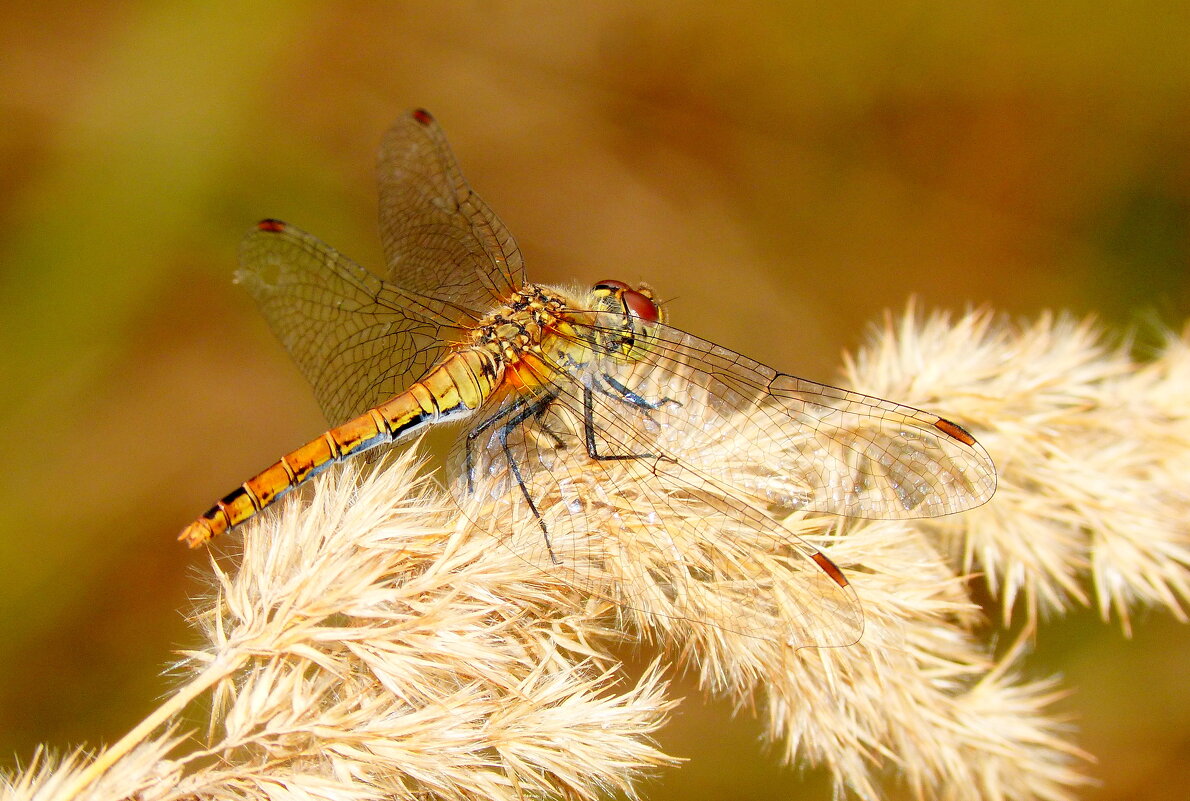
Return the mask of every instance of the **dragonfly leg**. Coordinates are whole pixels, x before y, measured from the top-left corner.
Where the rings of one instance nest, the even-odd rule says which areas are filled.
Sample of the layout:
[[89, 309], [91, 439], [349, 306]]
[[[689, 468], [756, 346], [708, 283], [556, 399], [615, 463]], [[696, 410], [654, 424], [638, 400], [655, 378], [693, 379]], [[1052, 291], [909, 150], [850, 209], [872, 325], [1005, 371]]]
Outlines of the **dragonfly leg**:
[[594, 460], [609, 461], [635, 459], [661, 459], [668, 460], [670, 457], [652, 453], [618, 454], [602, 454], [598, 452], [595, 434], [596, 430], [594, 420], [594, 391], [623, 402], [638, 409], [645, 410], [645, 415], [660, 408], [667, 402], [679, 403], [667, 397], [656, 402], [649, 402], [608, 375], [602, 377], [614, 391], [609, 390], [601, 386], [592, 387], [592, 382], [584, 383], [583, 394], [584, 418], [584, 439], [588, 456]]
[[606, 373], [600, 376], [606, 385], [612, 389], [609, 390], [601, 386], [597, 388], [600, 393], [624, 402], [639, 409], [650, 411], [655, 411], [664, 407], [668, 402], [681, 407], [680, 402], [672, 398], [664, 397], [656, 401], [650, 401], [629, 388], [621, 382]]
[[518, 397], [515, 402], [502, 408], [495, 414], [468, 432], [466, 436], [465, 447], [465, 471], [467, 478], [469, 495], [474, 493], [474, 472], [475, 468], [473, 450], [475, 440], [496, 424], [510, 415], [515, 414], [525, 406], [526, 402], [525, 397]]
[[[469, 494], [474, 492], [474, 442], [496, 424], [512, 415], [517, 414], [529, 404], [530, 400], [522, 396], [513, 403], [509, 404], [468, 432], [465, 441], [465, 472], [467, 477]], [[555, 447], [560, 448], [564, 447], [564, 442], [561, 436], [544, 424], [542, 418], [548, 409], [550, 403], [557, 397], [556, 392], [531, 401], [535, 411], [531, 415], [541, 430], [553, 440]], [[527, 418], [518, 416], [518, 422]]]
[[[589, 388], [593, 389], [608, 397], [618, 400], [645, 412], [658, 410], [662, 408], [669, 402], [677, 406], [683, 405], [678, 401], [669, 397], [664, 397], [656, 401], [650, 401], [607, 373], [599, 375], [600, 383], [588, 382]], [[568, 363], [571, 369], [576, 369], [581, 366], [572, 358], [567, 356]], [[590, 387], [590, 383], [595, 385]]]
[[[518, 464], [507, 442], [509, 433], [530, 417], [539, 420], [544, 412], [555, 399], [557, 394], [547, 394], [531, 402], [520, 400], [512, 406], [509, 412], [503, 413], [497, 417], [508, 417], [507, 421], [501, 426], [497, 434], [509, 469], [518, 485], [525, 500], [541, 528], [548, 553], [553, 564], [562, 564], [554, 552], [548, 529], [524, 481]], [[554, 432], [549, 432], [553, 437], [558, 438]], [[511, 414], [518, 409], [517, 414]]]
[[532, 417], [537, 429], [547, 435], [553, 442], [554, 447], [560, 449], [565, 448], [565, 440], [561, 435], [549, 427], [544, 420], [544, 416], [549, 410], [551, 404], [558, 397], [557, 392], [553, 392], [545, 397], [537, 403], [537, 407]]

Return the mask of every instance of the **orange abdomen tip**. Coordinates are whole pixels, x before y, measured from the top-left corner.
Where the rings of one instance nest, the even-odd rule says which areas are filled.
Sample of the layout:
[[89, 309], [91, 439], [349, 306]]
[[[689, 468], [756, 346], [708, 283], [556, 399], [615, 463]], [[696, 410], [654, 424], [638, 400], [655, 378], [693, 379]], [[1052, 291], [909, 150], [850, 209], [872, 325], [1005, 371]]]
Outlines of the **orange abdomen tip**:
[[211, 539], [214, 535], [207, 521], [201, 518], [189, 524], [178, 536], [177, 540], [184, 543], [191, 548], [197, 548]]

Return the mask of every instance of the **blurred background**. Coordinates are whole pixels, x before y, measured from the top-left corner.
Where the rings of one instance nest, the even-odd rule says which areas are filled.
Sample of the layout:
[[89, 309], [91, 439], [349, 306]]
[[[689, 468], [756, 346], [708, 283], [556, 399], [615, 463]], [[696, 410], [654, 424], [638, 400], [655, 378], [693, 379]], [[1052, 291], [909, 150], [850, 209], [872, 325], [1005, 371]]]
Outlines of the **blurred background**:
[[[0, 9], [0, 458], [0, 767], [28, 761], [37, 742], [60, 748], [113, 741], [147, 713], [170, 684], [160, 673], [174, 649], [194, 642], [183, 621], [207, 560], [176, 545], [175, 531], [244, 478], [323, 429], [312, 395], [232, 278], [239, 238], [259, 217], [276, 216], [308, 229], [369, 267], [380, 267], [372, 160], [382, 131], [401, 110], [421, 104], [440, 119], [472, 184], [509, 224], [537, 281], [649, 280], [661, 293], [675, 323], [805, 377], [832, 380], [841, 351], [861, 343], [867, 324], [917, 294], [928, 308], [987, 304], [1016, 316], [1057, 308], [1096, 314], [1112, 327], [1182, 325], [1190, 308], [1190, 6], [1184, 3], [886, 4], [461, 2], [41, 2]], [[1047, 626], [1027, 666], [1032, 676], [1061, 672], [1073, 694], [1059, 704], [1081, 730], [1076, 741], [1099, 758], [1088, 799], [1182, 798], [1190, 781], [1190, 701], [1185, 680], [1190, 631], [1165, 615], [1142, 616], [1133, 639], [1083, 613]], [[718, 705], [684, 704], [660, 740], [691, 763], [645, 788], [652, 800], [829, 798], [821, 777], [776, 767], [755, 743], [760, 727]]]

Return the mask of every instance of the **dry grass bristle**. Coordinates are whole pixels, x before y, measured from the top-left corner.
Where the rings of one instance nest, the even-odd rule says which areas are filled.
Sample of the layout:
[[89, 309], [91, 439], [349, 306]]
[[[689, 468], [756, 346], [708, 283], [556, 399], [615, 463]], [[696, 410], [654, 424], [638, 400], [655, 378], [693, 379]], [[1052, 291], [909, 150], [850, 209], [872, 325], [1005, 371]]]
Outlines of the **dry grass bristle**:
[[858, 389], [940, 411], [968, 426], [996, 459], [1000, 483], [994, 502], [966, 514], [922, 523], [948, 551], [958, 572], [981, 572], [999, 601], [1006, 625], [1020, 605], [1029, 622], [1092, 603], [1106, 620], [1113, 614], [1127, 633], [1133, 609], [1158, 607], [1185, 620], [1185, 605], [1190, 596], [1190, 502], [1185, 479], [1190, 447], [1190, 366], [1186, 336], [1167, 335], [1164, 348], [1148, 363], [1135, 363], [1125, 345], [1107, 346], [1104, 333], [1092, 320], [1045, 314], [1032, 323], [1015, 324], [986, 310], [953, 319], [947, 314], [921, 315], [912, 304], [899, 322], [889, 320], [846, 366], [847, 381]]
[[[891, 782], [918, 798], [975, 801], [1071, 799], [1087, 781], [1070, 726], [1051, 711], [1062, 692], [1053, 678], [1027, 678], [1022, 657], [1041, 617], [1090, 604], [1128, 629], [1136, 608], [1161, 608], [1183, 619], [1190, 592], [1190, 491], [1190, 338], [1170, 336], [1154, 360], [1137, 365], [1123, 347], [1109, 347], [1095, 323], [1052, 315], [1021, 325], [980, 310], [956, 318], [909, 309], [899, 320], [888, 319], [844, 368], [853, 388], [935, 411], [969, 429], [997, 460], [1000, 490], [990, 503], [966, 514], [924, 520], [870, 521], [811, 515], [749, 500], [772, 526], [749, 527], [715, 480], [668, 489], [636, 483], [641, 460], [594, 462], [575, 449], [533, 488], [553, 537], [551, 564], [537, 529], [493, 539], [520, 524], [506, 475], [489, 474], [465, 514], [417, 474], [412, 456], [391, 457], [374, 471], [350, 463], [315, 480], [314, 491], [244, 525], [242, 558], [231, 572], [212, 558], [213, 590], [193, 616], [205, 642], [184, 655], [184, 685], [127, 738], [99, 754], [51, 760], [42, 753], [6, 780], [0, 801], [235, 799], [440, 799], [447, 801], [637, 797], [641, 778], [676, 763], [650, 740], [675, 705], [663, 676], [674, 664], [693, 671], [708, 690], [760, 715], [782, 758], [828, 767], [840, 795], [880, 799]], [[778, 455], [750, 461], [748, 444], [728, 431], [706, 443], [728, 475], [748, 475], [750, 498], [779, 497], [790, 481]], [[995, 634], [969, 592], [978, 573], [999, 601], [999, 622], [1024, 628], [1017, 645], [998, 656], [986, 638]], [[862, 637], [850, 634], [848, 596], [812, 568], [815, 547], [843, 569], [862, 606]], [[609, 653], [610, 644], [632, 638], [653, 644], [659, 655], [642, 676], [629, 680]], [[210, 699], [204, 731], [182, 739], [183, 710], [201, 696]], [[805, 647], [833, 635], [839, 647]]]

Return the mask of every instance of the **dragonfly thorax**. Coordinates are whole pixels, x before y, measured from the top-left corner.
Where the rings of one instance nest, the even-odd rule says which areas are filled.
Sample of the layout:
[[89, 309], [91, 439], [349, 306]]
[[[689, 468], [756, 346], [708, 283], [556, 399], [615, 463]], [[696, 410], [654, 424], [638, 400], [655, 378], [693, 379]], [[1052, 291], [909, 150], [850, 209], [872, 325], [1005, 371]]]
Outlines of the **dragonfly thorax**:
[[535, 285], [527, 285], [511, 295], [506, 303], [480, 320], [471, 330], [471, 345], [489, 352], [504, 363], [517, 363], [529, 353], [540, 353], [543, 342], [551, 331], [564, 322], [569, 305], [563, 296], [551, 290]]

